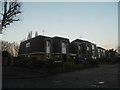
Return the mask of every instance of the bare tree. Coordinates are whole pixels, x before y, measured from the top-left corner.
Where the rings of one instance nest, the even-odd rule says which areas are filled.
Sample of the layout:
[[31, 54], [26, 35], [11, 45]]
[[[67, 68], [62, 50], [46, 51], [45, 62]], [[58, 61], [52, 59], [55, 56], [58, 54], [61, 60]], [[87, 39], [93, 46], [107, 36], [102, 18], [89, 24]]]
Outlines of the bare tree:
[[8, 51], [11, 55], [16, 56], [18, 55], [19, 45], [17, 42], [11, 42], [13, 43], [6, 41], [1, 41], [1, 49], [0, 47], [1, 50], [0, 51]]
[[116, 50], [113, 49], [109, 49], [108, 51], [110, 55], [110, 57], [115, 57]]
[[18, 54], [19, 48], [19, 44], [17, 42], [13, 42], [12, 44], [11, 42], [11, 50], [10, 48], [11, 53], [13, 56], [17, 56]]
[[35, 37], [38, 36], [38, 32], [35, 32]]
[[0, 33], [2, 33], [2, 31], [5, 27], [6, 28], [7, 25], [9, 25], [15, 21], [19, 21], [20, 19], [19, 20], [16, 16], [21, 13], [21, 2], [18, 2], [18, 0], [4, 0], [4, 2], [2, 2], [2, 11], [0, 13], [2, 16], [0, 23]]
[[10, 46], [11, 46], [9, 42], [5, 41], [1, 41], [1, 51], [8, 51]]
[[27, 40], [32, 38], [32, 32], [31, 30], [28, 34]]

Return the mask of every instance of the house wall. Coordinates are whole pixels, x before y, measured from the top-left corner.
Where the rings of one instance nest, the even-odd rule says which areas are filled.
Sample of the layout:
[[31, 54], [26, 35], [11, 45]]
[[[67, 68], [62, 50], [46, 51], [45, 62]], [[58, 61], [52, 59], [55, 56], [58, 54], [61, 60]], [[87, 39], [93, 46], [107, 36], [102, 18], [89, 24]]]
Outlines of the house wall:
[[[22, 55], [26, 56], [35, 57], [40, 60], [44, 60], [52, 58], [52, 39], [48, 37], [40, 36], [36, 36], [38, 37], [33, 38], [21, 43], [20, 46], [19, 52], [18, 55], [20, 56]], [[46, 42], [47, 43], [48, 40], [50, 43], [50, 51], [49, 52], [51, 53], [48, 53], [47, 48], [48, 50], [47, 46]]]
[[70, 52], [74, 54], [74, 53], [77, 54], [77, 57], [88, 57], [86, 58], [90, 57], [91, 53], [91, 45], [87, 42], [85, 42], [80, 40], [76, 40], [72, 42], [71, 45], [71, 46], [73, 50]]
[[97, 49], [98, 53], [97, 51], [98, 55], [98, 58], [102, 58], [106, 57], [106, 50], [100, 47], [96, 47], [99, 49]]
[[86, 41], [78, 39], [75, 40], [70, 43], [70, 45], [71, 43], [70, 48], [74, 50], [71, 50], [71, 53], [76, 54], [77, 54], [77, 57], [90, 58], [96, 59], [97, 57], [97, 51], [96, 44]]
[[[69, 39], [64, 38], [60, 37], [53, 37], [53, 57], [56, 58], [56, 57], [59, 58], [63, 59], [64, 61], [68, 60], [68, 56], [69, 50], [68, 45], [69, 47]], [[63, 48], [64, 44], [63, 46], [64, 43], [66, 47], [66, 51], [65, 48]]]
[[[54, 37], [52, 38], [44, 36], [37, 36], [37, 37], [27, 40], [23, 42], [21, 42], [19, 51], [18, 55], [21, 56], [23, 55], [24, 56], [36, 57], [37, 59], [42, 60], [55, 59], [53, 60], [58, 59], [60, 59], [66, 61], [70, 58], [72, 57], [73, 58], [77, 57], [90, 58], [97, 59], [95, 58], [100, 58], [105, 56], [105, 49], [104, 49], [100, 47], [96, 47], [96, 44], [86, 41], [77, 39], [73, 41], [70, 43], [69, 44], [69, 39], [60, 37]], [[49, 41], [50, 47], [48, 44]]]

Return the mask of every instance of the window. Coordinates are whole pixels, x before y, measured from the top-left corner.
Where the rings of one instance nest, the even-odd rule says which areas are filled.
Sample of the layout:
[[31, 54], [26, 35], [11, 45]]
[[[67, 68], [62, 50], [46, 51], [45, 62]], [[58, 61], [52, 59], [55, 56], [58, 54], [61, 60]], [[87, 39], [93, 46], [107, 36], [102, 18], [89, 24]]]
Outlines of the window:
[[65, 54], [66, 54], [67, 50], [67, 44], [68, 43], [62, 42], [62, 53]]
[[87, 47], [87, 51], [91, 50], [89, 49], [91, 48]]
[[102, 50], [102, 55], [105, 56], [105, 50]]
[[78, 46], [78, 51], [80, 55], [81, 53], [81, 46]]
[[92, 51], [93, 55], [94, 57], [95, 55], [95, 51]]
[[81, 50], [81, 46], [78, 46], [78, 50]]
[[95, 48], [94, 44], [93, 46], [92, 44], [92, 50], [96, 49]]
[[47, 42], [47, 46], [49, 47], [50, 46], [50, 42], [48, 40]]
[[26, 44], [26, 48], [30, 47], [30, 42], [29, 42], [27, 43]]
[[46, 53], [50, 53], [50, 41], [46, 41]]
[[98, 49], [98, 52], [100, 52], [100, 49]]

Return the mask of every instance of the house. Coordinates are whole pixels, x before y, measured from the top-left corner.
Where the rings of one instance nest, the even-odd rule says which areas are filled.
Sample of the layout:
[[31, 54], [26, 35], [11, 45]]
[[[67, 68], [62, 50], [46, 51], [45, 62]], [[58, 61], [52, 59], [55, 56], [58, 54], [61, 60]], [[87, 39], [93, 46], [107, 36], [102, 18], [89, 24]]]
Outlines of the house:
[[50, 37], [44, 36], [38, 35], [40, 36], [37, 36], [28, 40], [21, 42], [20, 45], [18, 56], [31, 57], [35, 57], [40, 60], [44, 60], [52, 58], [52, 38]]
[[87, 58], [91, 58], [96, 59], [96, 53], [97, 55], [96, 50], [96, 44], [92, 43], [91, 42], [79, 39], [77, 39], [73, 41], [70, 43], [70, 49], [71, 47], [70, 51], [71, 55], [70, 53], [71, 57], [73, 55], [77, 57]]
[[106, 56], [106, 50], [105, 49], [101, 47], [97, 47], [97, 50], [98, 56], [96, 57], [101, 58], [102, 58]]
[[21, 42], [19, 51], [18, 56], [31, 57], [35, 57], [40, 60], [52, 59], [56, 60], [54, 59], [58, 59], [61, 60], [59, 59], [66, 61], [68, 58], [68, 51], [69, 39], [61, 37], [55, 36], [56, 37], [51, 37], [43, 36], [39, 35], [39, 36], [32, 38], [23, 42]]
[[53, 55], [54, 59], [62, 59], [64, 61], [68, 60], [69, 54], [68, 47], [69, 43], [69, 39], [61, 37], [56, 36], [52, 38], [54, 39], [52, 40], [53, 42], [53, 48], [52, 46], [53, 50]]

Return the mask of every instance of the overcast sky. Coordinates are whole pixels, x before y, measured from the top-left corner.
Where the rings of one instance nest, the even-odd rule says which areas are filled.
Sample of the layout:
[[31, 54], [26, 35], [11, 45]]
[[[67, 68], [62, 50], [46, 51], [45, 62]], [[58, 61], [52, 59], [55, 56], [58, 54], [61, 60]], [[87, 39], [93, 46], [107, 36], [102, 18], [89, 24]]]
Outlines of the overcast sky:
[[3, 40], [10, 41], [10, 42], [15, 41], [19, 42], [22, 40], [27, 38], [28, 32], [32, 31], [33, 33], [33, 38], [36, 31], [40, 34], [38, 35], [43, 35], [43, 30], [45, 31], [44, 34], [44, 35], [52, 37], [54, 36], [58, 36], [65, 37], [70, 39], [70, 41], [74, 40], [77, 38], [85, 40], [88, 40], [98, 45], [107, 49], [112, 48], [117, 48], [118, 42], [118, 3], [116, 2], [70, 2], [55, 2], [57, 3], [51, 2], [44, 2], [46, 3], [40, 2], [24, 2], [22, 6], [22, 14], [18, 17], [22, 20], [21, 21], [13, 23], [4, 30], [2, 37]]

